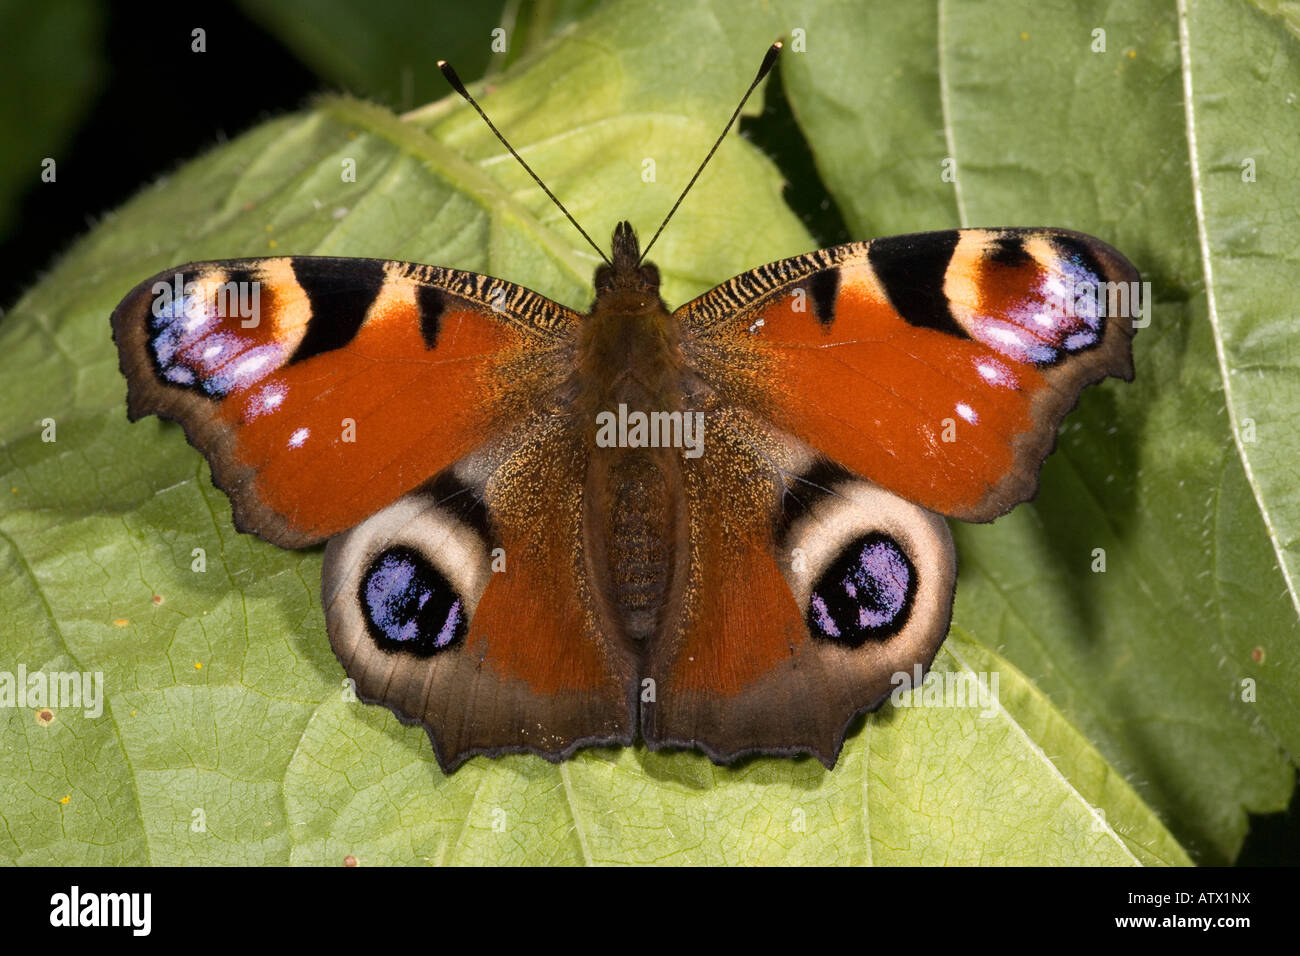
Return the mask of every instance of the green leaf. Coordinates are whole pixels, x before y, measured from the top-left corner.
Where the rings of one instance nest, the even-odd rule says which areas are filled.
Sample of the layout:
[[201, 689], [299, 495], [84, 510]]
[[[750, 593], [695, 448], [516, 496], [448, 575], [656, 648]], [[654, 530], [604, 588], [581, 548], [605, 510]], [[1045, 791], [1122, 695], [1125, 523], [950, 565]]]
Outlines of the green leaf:
[[359, 4], [345, 0], [301, 0], [295, 3], [280, 0], [242, 1], [245, 13], [283, 41], [308, 67], [341, 89], [404, 110], [446, 93], [445, 81], [435, 66], [437, 59], [447, 59], [468, 77], [480, 76], [492, 59], [491, 32], [500, 22], [502, 3], [431, 4], [422, 0], [399, 0], [382, 4]]
[[[1206, 316], [1213, 330], [1225, 402], [1237, 452], [1278, 561], [1292, 605], [1300, 612], [1300, 491], [1295, 482], [1295, 463], [1300, 450], [1300, 362], [1291, 343], [1296, 320], [1291, 290], [1297, 261], [1296, 226], [1300, 219], [1300, 198], [1292, 186], [1300, 175], [1296, 119], [1300, 118], [1300, 8], [1294, 3], [1260, 4], [1281, 19], [1273, 20], [1246, 7], [1198, 8], [1184, 11], [1180, 41], [1188, 134], [1195, 137], [1191, 155], [1198, 246], [1207, 295]], [[1288, 696], [1292, 716], [1300, 700], [1295, 680], [1288, 680], [1276, 688]], [[1234, 35], [1239, 41], [1225, 53], [1212, 40], [1221, 35]], [[1286, 743], [1294, 755], [1298, 740], [1293, 719]]]
[[243, 0], [246, 12], [279, 38], [319, 74], [346, 91], [404, 111], [446, 93], [446, 82], [434, 65], [438, 59], [449, 61], [466, 81], [497, 72], [538, 50], [551, 37], [598, 7], [603, 0], [512, 0], [466, 4], [431, 4], [424, 0], [391, 0], [381, 5], [361, 5], [345, 0]]
[[[152, 419], [129, 426], [106, 316], [140, 277], [191, 259], [274, 252], [407, 258], [505, 275], [577, 308], [589, 303], [595, 256], [465, 107], [449, 98], [403, 118], [354, 99], [326, 99], [311, 111], [275, 120], [179, 169], [87, 236], [0, 324], [0, 373], [7, 384], [0, 430], [0, 670], [102, 672], [108, 702], [98, 718], [61, 705], [47, 726], [29, 708], [0, 710], [7, 745], [0, 757], [0, 853], [11, 862], [255, 863], [520, 862], [1010, 863], [1185, 864], [1189, 858], [1125, 776], [1145, 785], [1146, 764], [1103, 755], [1096, 744], [1125, 753], [1054, 693], [1055, 657], [1021, 655], [1019, 612], [1065, 608], [1068, 649], [1081, 600], [1101, 614], [1139, 615], [1149, 604], [1112, 571], [1113, 592], [1043, 561], [1046, 539], [1019, 556], [985, 535], [964, 540], [960, 622], [935, 663], [936, 678], [996, 690], [1000, 707], [893, 705], [859, 723], [833, 772], [810, 760], [752, 760], [726, 770], [693, 753], [651, 754], [642, 748], [585, 752], [558, 767], [531, 756], [472, 760], [450, 778], [438, 772], [423, 731], [402, 726], [385, 710], [348, 701], [318, 605], [320, 550], [289, 553], [233, 531], [228, 503], [177, 428]], [[769, 41], [799, 23], [822, 23], [803, 62], [789, 58], [791, 96], [823, 169], [848, 169], [852, 137], [824, 147], [811, 131], [832, 126], [810, 97], [820, 88], [812, 45], [854, 25], [812, 6], [756, 12], [747, 4], [659, 5], [611, 3], [499, 80], [484, 106], [592, 234], [603, 239], [621, 217], [652, 230], [710, 144]], [[809, 248], [811, 241], [782, 200], [780, 175], [755, 149], [734, 136], [723, 147], [655, 251], [669, 301], [679, 301], [744, 268]], [[1075, 521], [1080, 479], [1069, 466], [1020, 525]], [[1171, 516], [1173, 462], [1163, 473], [1117, 476]], [[1097, 435], [1069, 440], [1108, 449], [1109, 411], [1125, 390], [1108, 388], [1084, 411]], [[1015, 577], [1015, 604], [996, 604], [989, 548]], [[1180, 595], [1167, 615], [1176, 625], [1201, 612], [1202, 597]], [[938, 225], [948, 192], [936, 173], [925, 226]], [[916, 26], [900, 15], [892, 49], [917, 51]], [[1192, 773], [1200, 751], [1172, 749], [1157, 756]], [[1149, 402], [1178, 354], [1144, 373]], [[1225, 539], [1249, 557], [1267, 542], [1249, 532]], [[1155, 580], [1166, 597], [1180, 581], [1178, 564]], [[1222, 449], [1194, 431], [1185, 455]], [[1147, 431], [1157, 457], [1183, 446]], [[1180, 635], [1143, 635], [1139, 653]], [[341, 182], [343, 160], [356, 161], [357, 182]], [[836, 54], [844, 71], [859, 61], [851, 49]], [[644, 159], [654, 159], [655, 180], [643, 182]], [[921, 195], [925, 176], [902, 170]], [[848, 92], [829, 80], [827, 102]], [[191, 570], [201, 548], [207, 570]]]

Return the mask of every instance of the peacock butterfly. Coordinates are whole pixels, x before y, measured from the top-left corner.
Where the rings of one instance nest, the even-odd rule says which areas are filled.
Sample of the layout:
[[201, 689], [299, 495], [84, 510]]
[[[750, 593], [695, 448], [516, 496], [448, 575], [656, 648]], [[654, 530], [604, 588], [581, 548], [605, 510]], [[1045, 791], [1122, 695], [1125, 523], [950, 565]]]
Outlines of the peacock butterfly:
[[[949, 630], [957, 569], [946, 517], [988, 522], [1036, 493], [1039, 469], [1082, 388], [1109, 375], [1131, 380], [1133, 325], [1112, 291], [1137, 289], [1138, 273], [1120, 253], [1093, 237], [1058, 229], [962, 229], [848, 243], [760, 266], [669, 312], [631, 226], [621, 222], [594, 280], [596, 299], [585, 316], [502, 279], [447, 268], [382, 260], [297, 256], [190, 263], [141, 282], [111, 315], [132, 421], [150, 413], [179, 422], [232, 502], [236, 527], [288, 549], [326, 543], [321, 592], [332, 647], [360, 695], [426, 727], [441, 767], [451, 771], [471, 755], [531, 751], [556, 762], [589, 745], [695, 746], [720, 763], [748, 754], [811, 754], [833, 767], [852, 717], [880, 705], [902, 676], [929, 665]], [[770, 50], [746, 98], [774, 63], [780, 44]], [[445, 63], [447, 79], [483, 113]]]

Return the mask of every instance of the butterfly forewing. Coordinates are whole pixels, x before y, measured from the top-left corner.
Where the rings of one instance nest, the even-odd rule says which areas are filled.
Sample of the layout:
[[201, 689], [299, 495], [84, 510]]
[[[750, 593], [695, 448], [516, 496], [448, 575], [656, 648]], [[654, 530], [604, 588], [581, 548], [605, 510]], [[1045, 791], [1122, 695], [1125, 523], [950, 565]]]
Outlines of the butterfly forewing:
[[1141, 308], [1137, 271], [1117, 252], [1095, 238], [1063, 230], [979, 229], [902, 236], [840, 246], [764, 266], [724, 284], [678, 310], [691, 359], [702, 375], [736, 403], [762, 411], [771, 421], [861, 475], [928, 509], [966, 520], [989, 521], [1036, 493], [1040, 465], [1054, 443], [1057, 426], [1084, 387], [1108, 375], [1132, 378], [1131, 340]]
[[177, 421], [212, 465], [214, 481], [231, 496], [237, 527], [285, 547], [314, 544], [359, 523], [475, 449], [499, 424], [522, 416], [562, 373], [547, 358], [579, 316], [519, 286], [478, 274], [398, 262], [318, 257], [283, 257], [191, 263], [143, 281], [123, 299], [111, 318], [132, 419], [151, 413]]

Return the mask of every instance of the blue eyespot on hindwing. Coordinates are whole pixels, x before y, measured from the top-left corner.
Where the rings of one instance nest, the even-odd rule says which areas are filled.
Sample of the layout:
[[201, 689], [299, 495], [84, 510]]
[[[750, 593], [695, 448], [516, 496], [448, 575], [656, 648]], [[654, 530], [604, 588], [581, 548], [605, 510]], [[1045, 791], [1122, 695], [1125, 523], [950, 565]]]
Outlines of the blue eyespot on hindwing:
[[898, 633], [908, 621], [917, 588], [917, 577], [914, 565], [894, 538], [879, 532], [873, 532], [852, 540], [836, 557], [818, 579], [810, 595], [805, 621], [812, 636], [852, 648], [860, 647], [868, 640], [883, 641]]
[[462, 639], [467, 630], [468, 618], [463, 600], [450, 583], [426, 558], [412, 548], [398, 546], [382, 551], [372, 560], [361, 578], [359, 598], [366, 626], [376, 646], [388, 652], [403, 652], [425, 657], [451, 646]]

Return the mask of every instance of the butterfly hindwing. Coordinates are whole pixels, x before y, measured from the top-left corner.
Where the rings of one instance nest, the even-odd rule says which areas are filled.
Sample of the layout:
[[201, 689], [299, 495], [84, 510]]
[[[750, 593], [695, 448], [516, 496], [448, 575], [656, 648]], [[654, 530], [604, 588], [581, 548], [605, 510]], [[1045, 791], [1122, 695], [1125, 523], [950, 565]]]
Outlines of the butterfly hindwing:
[[502, 452], [475, 455], [328, 544], [322, 577], [322, 598], [332, 645], [363, 700], [384, 703], [406, 721], [419, 721], [429, 733], [440, 765], [451, 770], [472, 754], [530, 751], [556, 761], [582, 746], [633, 742], [636, 726], [636, 664], [631, 651], [599, 613], [585, 567], [581, 488], [566, 478], [583, 467], [584, 447], [561, 424], [519, 429], [526, 436]]
[[141, 282], [114, 311], [111, 324], [128, 384], [128, 413], [133, 420], [151, 413], [180, 422], [190, 441], [209, 459], [215, 481], [232, 499], [237, 526], [283, 546], [304, 547], [352, 527], [475, 449], [502, 421], [518, 419], [564, 370], [551, 358], [577, 315], [517, 285], [474, 273], [398, 262], [320, 257], [282, 257], [191, 263]]
[[691, 547], [679, 610], [649, 648], [647, 668], [655, 691], [652, 702], [642, 697], [642, 732], [650, 747], [695, 746], [722, 763], [750, 753], [811, 754], [833, 767], [851, 718], [882, 703], [904, 673], [910, 683], [917, 668], [927, 669], [948, 631], [956, 567], [952, 541], [943, 519], [831, 464], [741, 409], [714, 412], [706, 454], [683, 465]]
[[1040, 465], [1054, 444], [1057, 427], [1084, 387], [1108, 375], [1132, 378], [1131, 344], [1139, 274], [1118, 252], [1093, 237], [1057, 229], [975, 229], [893, 237], [831, 248], [767, 265], [725, 283], [677, 311], [688, 334], [688, 353], [703, 377], [738, 404], [747, 405], [849, 469], [930, 510], [969, 521], [989, 521], [1036, 493]]

